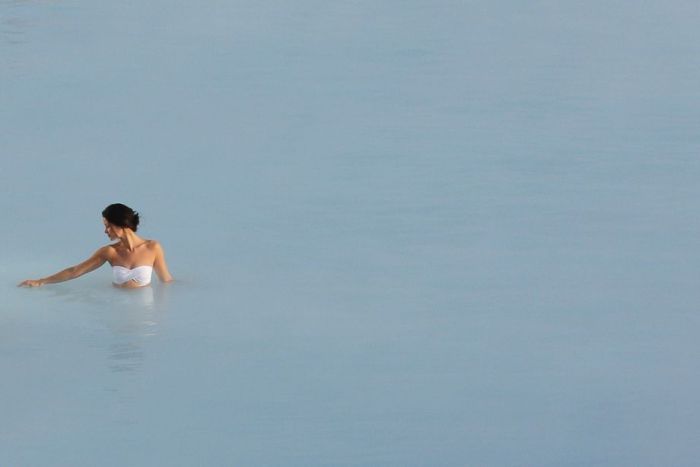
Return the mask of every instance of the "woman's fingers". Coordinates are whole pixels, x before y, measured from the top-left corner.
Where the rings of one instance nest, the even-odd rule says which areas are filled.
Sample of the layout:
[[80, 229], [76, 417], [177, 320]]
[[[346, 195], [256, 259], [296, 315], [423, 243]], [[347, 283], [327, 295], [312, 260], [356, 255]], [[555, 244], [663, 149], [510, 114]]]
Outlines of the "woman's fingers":
[[34, 280], [26, 280], [17, 285], [19, 286], [17, 287], [37, 287], [42, 285], [40, 281]]

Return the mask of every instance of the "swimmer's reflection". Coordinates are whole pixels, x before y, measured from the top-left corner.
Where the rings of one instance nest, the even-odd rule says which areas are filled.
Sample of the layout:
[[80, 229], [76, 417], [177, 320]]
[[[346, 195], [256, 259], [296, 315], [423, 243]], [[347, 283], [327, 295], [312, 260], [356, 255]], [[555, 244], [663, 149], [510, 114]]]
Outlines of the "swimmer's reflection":
[[111, 322], [110, 328], [116, 333], [137, 336], [155, 335], [155, 329], [160, 318], [158, 311], [163, 311], [167, 292], [161, 288], [157, 291], [150, 287], [142, 288], [129, 290], [115, 289], [112, 295], [112, 302], [110, 308], [116, 308], [118, 312], [109, 314]]
[[171, 286], [148, 286], [136, 289], [112, 288], [107, 295], [110, 303], [105, 312], [100, 314], [103, 327], [100, 338], [100, 347], [105, 353], [105, 369], [113, 376], [104, 380], [104, 386], [116, 408], [110, 421], [115, 424], [131, 426], [139, 423], [139, 418], [134, 411], [134, 402], [142, 397], [144, 368], [147, 367], [153, 340], [159, 335], [168, 310], [168, 300]]
[[133, 372], [141, 369], [145, 356], [144, 345], [148, 339], [158, 334], [160, 325], [166, 314], [169, 287], [165, 287], [147, 287], [127, 290], [115, 288], [112, 293], [114, 300], [111, 308], [116, 311], [106, 315], [108, 328], [112, 331], [113, 340], [109, 347], [109, 369], [116, 373]]
[[[108, 368], [115, 373], [133, 372], [141, 368], [144, 358], [144, 344], [149, 338], [158, 335], [159, 327], [166, 315], [168, 307], [169, 286], [148, 286], [135, 289], [126, 289], [108, 286], [72, 288], [70, 287], [47, 289], [55, 297], [65, 302], [87, 309], [90, 314], [97, 317], [103, 329], [107, 329], [110, 335], [108, 347]], [[99, 347], [105, 346], [103, 340]]]

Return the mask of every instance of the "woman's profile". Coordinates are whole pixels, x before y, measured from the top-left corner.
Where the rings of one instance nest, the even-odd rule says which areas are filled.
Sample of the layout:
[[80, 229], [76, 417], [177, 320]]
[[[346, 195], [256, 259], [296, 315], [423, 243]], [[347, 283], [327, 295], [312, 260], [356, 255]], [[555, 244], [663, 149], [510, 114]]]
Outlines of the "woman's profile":
[[124, 288], [136, 288], [150, 285], [153, 270], [162, 282], [169, 282], [173, 280], [166, 263], [163, 249], [157, 241], [142, 238], [136, 234], [139, 223], [139, 214], [129, 207], [123, 204], [118, 203], [107, 206], [102, 212], [105, 234], [112, 240], [117, 242], [101, 247], [91, 257], [77, 265], [72, 266], [54, 274], [40, 279], [29, 279], [22, 282], [18, 286], [34, 287], [71, 280], [81, 276], [98, 268], [107, 262], [112, 266], [113, 280], [113, 285]]

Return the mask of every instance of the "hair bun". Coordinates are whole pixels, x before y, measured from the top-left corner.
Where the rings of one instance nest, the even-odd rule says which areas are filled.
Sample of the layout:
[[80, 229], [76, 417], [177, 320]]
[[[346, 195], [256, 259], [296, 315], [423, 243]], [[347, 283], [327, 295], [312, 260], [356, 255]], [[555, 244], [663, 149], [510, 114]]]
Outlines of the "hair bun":
[[104, 209], [102, 213], [103, 217], [110, 223], [120, 227], [126, 227], [130, 228], [134, 231], [136, 231], [139, 224], [139, 214], [127, 206], [120, 203], [115, 203]]

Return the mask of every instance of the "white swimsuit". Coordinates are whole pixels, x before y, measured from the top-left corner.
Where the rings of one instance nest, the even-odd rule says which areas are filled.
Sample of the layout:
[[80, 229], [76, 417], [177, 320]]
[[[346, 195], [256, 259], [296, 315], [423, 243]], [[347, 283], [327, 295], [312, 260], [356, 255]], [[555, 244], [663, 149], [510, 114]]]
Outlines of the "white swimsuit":
[[121, 285], [127, 282], [132, 281], [142, 286], [150, 284], [153, 269], [152, 266], [144, 265], [142, 266], [138, 266], [131, 269], [121, 266], [112, 266], [113, 278], [113, 282], [118, 285]]

